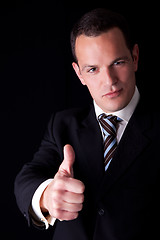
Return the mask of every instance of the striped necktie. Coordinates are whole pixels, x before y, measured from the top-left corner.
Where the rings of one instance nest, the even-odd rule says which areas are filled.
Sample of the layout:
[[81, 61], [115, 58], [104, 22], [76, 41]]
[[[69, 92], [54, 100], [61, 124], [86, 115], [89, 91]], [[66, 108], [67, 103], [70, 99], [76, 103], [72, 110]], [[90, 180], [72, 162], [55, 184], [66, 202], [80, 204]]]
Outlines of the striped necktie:
[[112, 159], [116, 149], [117, 145], [116, 132], [117, 134], [117, 123], [121, 121], [121, 119], [115, 116], [109, 115], [108, 116], [105, 114], [101, 114], [99, 117], [99, 121], [102, 127], [103, 132], [104, 136], [104, 161], [105, 169], [106, 171]]

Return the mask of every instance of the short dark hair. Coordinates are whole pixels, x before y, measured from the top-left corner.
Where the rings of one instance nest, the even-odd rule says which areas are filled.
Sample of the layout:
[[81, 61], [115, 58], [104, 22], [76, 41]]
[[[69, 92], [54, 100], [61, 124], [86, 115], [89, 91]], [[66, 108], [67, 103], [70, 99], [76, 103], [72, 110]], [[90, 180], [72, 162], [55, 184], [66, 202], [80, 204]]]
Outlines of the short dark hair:
[[75, 51], [75, 43], [78, 36], [83, 35], [95, 37], [115, 27], [118, 27], [122, 32], [124, 36], [126, 43], [127, 47], [131, 52], [133, 48], [133, 44], [130, 36], [130, 32], [128, 24], [125, 18], [121, 15], [115, 12], [102, 8], [97, 8], [87, 13], [81, 17], [79, 21], [75, 24], [71, 32], [70, 38], [72, 53], [75, 61], [77, 62], [77, 59]]

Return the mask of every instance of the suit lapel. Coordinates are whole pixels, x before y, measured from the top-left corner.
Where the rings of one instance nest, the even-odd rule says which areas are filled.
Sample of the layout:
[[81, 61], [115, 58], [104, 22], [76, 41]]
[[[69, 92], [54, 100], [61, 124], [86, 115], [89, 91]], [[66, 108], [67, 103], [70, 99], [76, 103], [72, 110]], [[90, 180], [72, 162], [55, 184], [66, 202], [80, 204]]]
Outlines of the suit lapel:
[[149, 143], [149, 138], [147, 138], [145, 134], [146, 132], [149, 128], [151, 124], [151, 121], [149, 117], [142, 114], [141, 110], [140, 112], [140, 107], [138, 107], [138, 108], [133, 115], [130, 120], [127, 126], [120, 142], [117, 148], [114, 158], [113, 158], [109, 167], [105, 175], [101, 185], [100, 192], [102, 193], [101, 198], [104, 193], [109, 190], [112, 186], [125, 172], [128, 168], [137, 158], [144, 150], [148, 145]]
[[88, 116], [87, 117], [82, 123], [81, 128], [77, 129], [77, 133], [79, 142], [79, 156], [81, 156], [80, 163], [81, 161], [81, 167], [83, 170], [83, 175], [84, 173], [86, 179], [90, 182], [89, 185], [92, 185], [94, 190], [96, 189], [102, 180], [104, 175], [104, 165], [103, 160], [104, 162], [103, 151], [103, 141], [101, 131], [97, 120], [96, 117], [93, 106], [92, 105], [91, 111], [90, 111]]
[[137, 158], [149, 144], [149, 138], [145, 137], [148, 135], [146, 133], [151, 125], [151, 120], [148, 115], [142, 112], [141, 104], [140, 103], [130, 120], [127, 126], [120, 142], [118, 146], [114, 157], [111, 162], [110, 166], [106, 172], [104, 170], [104, 164], [103, 141], [101, 131], [97, 120], [93, 106], [87, 116], [83, 121], [81, 125], [77, 130], [78, 143], [79, 149], [77, 152], [77, 156], [79, 156], [79, 163], [84, 175], [85, 179], [87, 179], [90, 188], [92, 188], [92, 191], [99, 192], [95, 194], [100, 198], [104, 195], [112, 186], [125, 172], [129, 167]]

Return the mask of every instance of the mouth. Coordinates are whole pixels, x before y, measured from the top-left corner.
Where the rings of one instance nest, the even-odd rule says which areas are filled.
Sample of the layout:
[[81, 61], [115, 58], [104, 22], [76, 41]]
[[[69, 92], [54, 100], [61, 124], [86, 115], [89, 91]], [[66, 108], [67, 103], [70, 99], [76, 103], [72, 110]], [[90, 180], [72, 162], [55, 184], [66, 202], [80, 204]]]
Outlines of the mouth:
[[123, 89], [121, 88], [120, 90], [112, 91], [102, 96], [105, 97], [110, 98], [110, 99], [118, 97], [121, 93]]

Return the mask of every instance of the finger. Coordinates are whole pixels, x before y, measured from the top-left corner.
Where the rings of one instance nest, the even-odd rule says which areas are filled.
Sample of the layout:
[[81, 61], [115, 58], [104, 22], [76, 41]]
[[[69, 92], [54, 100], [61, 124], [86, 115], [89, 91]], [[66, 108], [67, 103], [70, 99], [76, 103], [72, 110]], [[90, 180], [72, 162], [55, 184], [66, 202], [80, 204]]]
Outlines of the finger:
[[57, 210], [70, 212], [73, 213], [78, 212], [82, 210], [83, 204], [81, 203], [76, 204], [64, 202], [54, 201], [53, 204], [53, 209]]
[[83, 203], [84, 201], [84, 194], [80, 194], [66, 191], [54, 191], [53, 194], [53, 201], [57, 200], [58, 198], [59, 200], [59, 201], [63, 202], [72, 203]]
[[59, 171], [57, 172], [59, 172], [64, 176], [69, 177], [73, 177], [73, 166], [75, 159], [75, 153], [71, 145], [68, 144], [64, 146], [64, 159], [61, 165], [60, 166]]
[[65, 192], [63, 196], [63, 201], [64, 201], [68, 203], [78, 204], [82, 204], [84, 201], [84, 194], [80, 194], [71, 192]]
[[59, 221], [65, 221], [63, 220], [68, 221], [73, 220], [77, 218], [78, 216], [78, 212], [73, 213], [71, 212], [66, 211], [58, 210], [55, 209], [51, 214], [50, 212], [50, 215], [57, 219], [61, 220]]
[[56, 176], [56, 180], [54, 184], [54, 191], [57, 190], [67, 191], [80, 194], [84, 192], [85, 188], [84, 184], [79, 180], [73, 178], [67, 177], [57, 177], [58, 175]]

